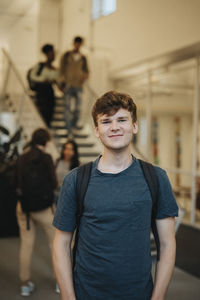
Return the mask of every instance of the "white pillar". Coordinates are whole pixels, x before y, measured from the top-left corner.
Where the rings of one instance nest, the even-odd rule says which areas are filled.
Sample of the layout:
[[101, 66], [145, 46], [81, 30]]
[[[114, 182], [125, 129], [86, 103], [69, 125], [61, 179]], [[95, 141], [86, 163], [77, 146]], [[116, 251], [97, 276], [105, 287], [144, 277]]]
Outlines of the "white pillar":
[[152, 115], [151, 98], [151, 76], [152, 75], [148, 74], [148, 83], [147, 87], [146, 104], [146, 121], [147, 119], [146, 126], [147, 137], [146, 148], [146, 156], [149, 161], [151, 160], [151, 137], [152, 119]]
[[192, 171], [192, 182], [191, 201], [191, 224], [194, 225], [195, 221], [196, 201], [196, 185], [197, 165], [197, 157], [198, 137], [198, 130], [199, 110], [199, 74], [199, 57], [197, 57], [196, 62], [196, 69], [195, 88], [195, 93], [193, 109], [193, 152]]
[[[192, 166], [192, 134], [191, 136], [192, 128], [192, 117], [189, 115], [183, 115], [184, 116], [181, 116], [180, 125], [180, 129], [181, 149], [181, 169], [191, 172]], [[181, 184], [182, 186], [191, 187], [191, 184], [192, 180], [191, 175], [185, 175], [181, 174]]]
[[[175, 139], [175, 131], [174, 116], [172, 116], [162, 115], [158, 117], [158, 144], [159, 154], [160, 166], [164, 168], [175, 168], [175, 146], [176, 148]], [[175, 176], [174, 175], [169, 173], [170, 180], [173, 185], [175, 178]]]

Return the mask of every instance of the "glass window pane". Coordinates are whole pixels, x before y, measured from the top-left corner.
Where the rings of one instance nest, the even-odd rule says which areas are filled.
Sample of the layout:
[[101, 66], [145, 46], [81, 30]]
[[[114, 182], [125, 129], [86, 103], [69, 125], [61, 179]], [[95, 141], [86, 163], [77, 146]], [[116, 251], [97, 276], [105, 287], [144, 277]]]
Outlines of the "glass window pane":
[[93, 0], [92, 7], [92, 18], [95, 19], [99, 18], [101, 14], [101, 0]]
[[110, 14], [116, 10], [116, 0], [102, 0], [102, 15], [105, 15], [103, 16]]

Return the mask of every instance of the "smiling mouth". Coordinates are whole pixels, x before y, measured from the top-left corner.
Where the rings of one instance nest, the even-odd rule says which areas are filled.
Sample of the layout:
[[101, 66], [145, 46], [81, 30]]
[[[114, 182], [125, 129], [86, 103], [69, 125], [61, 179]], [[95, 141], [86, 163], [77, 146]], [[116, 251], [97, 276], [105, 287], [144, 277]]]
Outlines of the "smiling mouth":
[[113, 135], [109, 136], [110, 138], [117, 137], [122, 137], [124, 135]]

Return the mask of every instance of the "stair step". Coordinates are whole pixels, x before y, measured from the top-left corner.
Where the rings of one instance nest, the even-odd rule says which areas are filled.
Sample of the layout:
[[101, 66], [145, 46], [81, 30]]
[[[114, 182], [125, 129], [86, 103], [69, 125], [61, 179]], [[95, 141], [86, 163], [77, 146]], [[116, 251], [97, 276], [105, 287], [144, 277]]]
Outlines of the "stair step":
[[[76, 138], [75, 140], [78, 146], [79, 147], [93, 147], [94, 145], [94, 143], [89, 141], [86, 140], [88, 139], [82, 139], [82, 141], [79, 140], [81, 140], [80, 137], [78, 142]], [[67, 142], [68, 138], [67, 137], [63, 137], [61, 138], [55, 138], [56, 144], [58, 144], [59, 147], [63, 145]]]
[[61, 104], [65, 103], [65, 102], [64, 98], [56, 98], [55, 101], [55, 105], [56, 105], [59, 104], [57, 105]]
[[61, 128], [63, 129], [57, 129], [53, 131], [55, 132], [53, 132], [55, 136], [58, 135], [58, 136], [61, 135], [68, 135], [68, 132], [66, 128]]
[[64, 121], [65, 120], [65, 116], [64, 113], [54, 113], [53, 115], [53, 119], [55, 122], [55, 119], [59, 121], [59, 120]]
[[[53, 135], [55, 139], [67, 138], [68, 136], [68, 134], [67, 130], [63, 129], [58, 129], [54, 131]], [[89, 136], [88, 135], [86, 132], [85, 134], [80, 132], [77, 132], [73, 134], [74, 138], [78, 138], [85, 139]], [[59, 132], [56, 132], [57, 131]]]
[[[53, 135], [57, 137], [60, 136], [60, 137], [63, 136], [67, 136], [68, 134], [68, 132], [66, 128], [64, 127], [52, 127]], [[83, 129], [82, 130], [76, 129], [78, 130], [73, 130], [73, 133], [74, 137], [79, 137], [84, 138], [88, 137], [89, 133], [88, 131]]]
[[66, 127], [66, 125], [65, 121], [52, 121], [51, 123], [51, 127], [56, 129], [57, 127], [58, 129], [61, 128], [62, 129]]
[[[80, 150], [80, 148], [87, 148], [92, 147], [95, 145], [93, 144], [86, 143], [84, 144], [77, 144]], [[61, 142], [56, 142], [59, 147], [61, 147], [66, 143], [68, 139], [65, 139], [63, 142], [59, 141]]]
[[64, 115], [61, 119], [61, 117], [53, 117], [53, 118], [52, 122], [57, 121], [61, 121], [65, 122], [65, 120]]
[[60, 112], [64, 113], [65, 109], [65, 106], [55, 106], [54, 108], [54, 112]]
[[64, 112], [65, 110], [65, 106], [63, 105], [56, 105], [54, 108], [54, 112]]

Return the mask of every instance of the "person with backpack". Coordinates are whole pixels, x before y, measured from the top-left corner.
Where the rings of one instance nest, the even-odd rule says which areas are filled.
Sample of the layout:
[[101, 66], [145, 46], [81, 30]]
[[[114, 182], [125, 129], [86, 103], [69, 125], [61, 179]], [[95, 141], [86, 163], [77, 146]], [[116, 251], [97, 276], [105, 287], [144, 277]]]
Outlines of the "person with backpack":
[[[64, 179], [53, 222], [56, 229], [53, 245], [53, 263], [56, 276], [61, 293], [62, 300], [92, 300], [96, 299], [123, 300], [164, 300], [167, 288], [174, 268], [176, 243], [175, 244], [175, 218], [179, 211], [166, 172], [160, 168], [139, 160], [131, 154], [131, 145], [134, 135], [138, 132], [136, 106], [132, 98], [128, 95], [111, 90], [95, 101], [92, 112], [95, 128], [95, 134], [100, 140], [104, 148], [103, 153], [91, 165], [90, 171], [87, 165], [74, 169]], [[152, 265], [150, 232], [152, 227], [154, 233], [158, 251], [156, 269], [155, 280], [153, 284], [151, 271]], [[73, 234], [76, 230], [73, 261], [71, 259], [71, 245]]]
[[[68, 131], [69, 136], [73, 134], [72, 129], [78, 128], [78, 122], [80, 118], [80, 113], [82, 97], [83, 85], [88, 78], [89, 72], [87, 60], [86, 56], [81, 53], [80, 49], [84, 41], [82, 37], [78, 36], [73, 39], [73, 50], [65, 52], [61, 59], [60, 68], [60, 88], [64, 91], [65, 107], [65, 111], [66, 127]], [[72, 112], [72, 103], [74, 103], [74, 109]]]
[[33, 132], [30, 148], [17, 159], [16, 170], [17, 192], [19, 199], [17, 206], [17, 219], [20, 231], [20, 236], [21, 242], [20, 242], [19, 265], [19, 275], [21, 282], [21, 296], [29, 296], [34, 289], [34, 284], [31, 279], [31, 270], [30, 272], [31, 259], [34, 245], [35, 235], [35, 225], [38, 224], [44, 231], [48, 239], [51, 249], [54, 235], [54, 228], [52, 227], [53, 213], [54, 190], [56, 189], [57, 183], [53, 161], [51, 156], [45, 152], [46, 147], [50, 138], [49, 132], [41, 127]]
[[53, 83], [55, 83], [58, 77], [58, 71], [52, 64], [55, 58], [54, 46], [50, 44], [45, 44], [42, 48], [42, 52], [46, 57], [46, 61], [37, 63], [34, 67], [29, 70], [27, 74], [27, 78], [29, 85], [30, 89], [36, 92], [36, 104], [42, 116], [48, 127], [50, 126], [52, 119], [55, 102], [55, 98], [54, 94]]

